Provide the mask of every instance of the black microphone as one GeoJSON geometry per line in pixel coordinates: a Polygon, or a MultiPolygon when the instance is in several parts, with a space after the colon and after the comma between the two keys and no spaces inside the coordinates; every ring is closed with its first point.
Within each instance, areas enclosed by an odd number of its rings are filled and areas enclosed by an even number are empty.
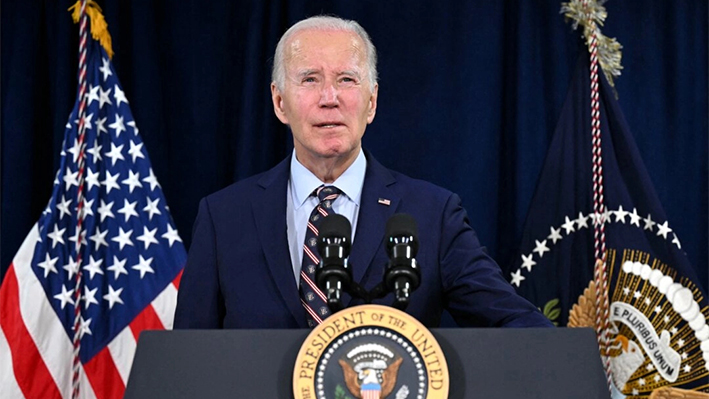
{"type": "Polygon", "coordinates": [[[408,214],[399,213],[392,216],[387,222],[386,226],[385,245],[390,259],[384,277],[384,282],[387,289],[394,292],[395,298],[394,307],[403,311],[408,305],[411,293],[420,286],[421,273],[415,258],[419,247],[416,221],[408,214]]]}
{"type": "Polygon", "coordinates": [[[335,313],[343,308],[341,295],[343,290],[349,290],[352,279],[352,272],[348,263],[351,246],[351,225],[347,218],[338,214],[332,214],[324,218],[319,228],[318,240],[317,245],[321,260],[316,271],[316,284],[326,295],[328,307],[335,313]]]}

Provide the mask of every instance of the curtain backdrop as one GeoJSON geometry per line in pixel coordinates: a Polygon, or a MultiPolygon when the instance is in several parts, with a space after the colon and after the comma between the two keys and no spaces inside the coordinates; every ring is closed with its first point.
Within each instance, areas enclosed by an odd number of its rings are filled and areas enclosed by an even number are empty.
{"type": "MultiPolygon", "coordinates": [[[[577,57],[584,51],[580,34],[564,21],[558,1],[403,1],[397,0],[275,1],[195,0],[175,1],[101,1],[116,51],[114,63],[177,226],[188,246],[199,199],[237,180],[268,169],[293,150],[289,133],[273,115],[269,89],[272,55],[278,38],[294,21],[324,12],[359,21],[369,32],[379,52],[380,87],[378,113],[363,142],[384,165],[460,193],[476,232],[505,271],[509,269],[517,250],[523,224],[577,57]]],[[[605,3],[609,15],[602,32],[623,44],[623,74],[617,81],[618,98],[672,226],[707,290],[708,195],[707,8],[706,0],[616,0],[605,3]]],[[[76,96],[78,32],[67,11],[70,1],[1,0],[1,159],[0,274],[6,270],[19,246],[47,203],[58,164],[64,126],[76,96]]]]}

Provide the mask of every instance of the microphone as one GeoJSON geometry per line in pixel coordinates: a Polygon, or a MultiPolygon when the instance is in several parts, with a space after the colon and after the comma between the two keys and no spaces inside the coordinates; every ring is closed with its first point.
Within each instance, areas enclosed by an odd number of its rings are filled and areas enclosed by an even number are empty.
{"type": "Polygon", "coordinates": [[[351,225],[347,218],[338,214],[331,214],[322,220],[319,230],[317,246],[321,259],[315,275],[317,285],[326,295],[328,307],[335,313],[343,308],[341,295],[343,290],[348,291],[352,281],[352,272],[348,262],[351,246],[351,225]]]}
{"type": "Polygon", "coordinates": [[[385,239],[384,243],[390,260],[384,275],[384,283],[387,289],[394,292],[395,300],[393,306],[398,309],[403,310],[408,306],[411,293],[420,286],[421,273],[415,258],[419,247],[416,221],[408,214],[399,213],[392,216],[387,222],[385,239]]]}

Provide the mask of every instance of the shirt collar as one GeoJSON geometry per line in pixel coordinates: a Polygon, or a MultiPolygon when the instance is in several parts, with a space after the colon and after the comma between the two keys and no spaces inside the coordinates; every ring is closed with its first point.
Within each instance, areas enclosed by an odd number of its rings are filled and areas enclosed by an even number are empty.
{"type": "MultiPolygon", "coordinates": [[[[303,205],[314,190],[324,183],[298,161],[294,150],[291,158],[290,169],[290,181],[292,200],[296,209],[303,205]]],[[[351,166],[332,184],[342,191],[351,200],[359,207],[366,169],[367,161],[362,149],[361,148],[359,154],[351,166]]]]}

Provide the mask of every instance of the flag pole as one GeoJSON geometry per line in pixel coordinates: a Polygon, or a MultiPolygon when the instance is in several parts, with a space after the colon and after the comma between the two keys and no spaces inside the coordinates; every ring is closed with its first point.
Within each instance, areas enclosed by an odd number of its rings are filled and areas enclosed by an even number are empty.
{"type": "Polygon", "coordinates": [[[88,30],[88,16],[86,10],[88,0],[80,0],[81,4],[80,11],[80,18],[79,67],[78,81],[79,89],[78,128],[78,139],[79,149],[77,161],[78,167],[77,218],[76,262],[77,268],[75,279],[75,295],[73,333],[72,389],[72,399],[78,399],[80,395],[80,382],[81,364],[79,355],[81,344],[81,325],[82,271],[80,266],[82,262],[83,228],[85,213],[84,207],[85,165],[85,134],[86,126],[85,122],[87,101],[86,96],[87,54],[88,30]]]}
{"type": "Polygon", "coordinates": [[[606,252],[605,225],[610,221],[608,212],[605,205],[600,117],[598,68],[599,62],[612,88],[613,78],[620,75],[621,46],[615,40],[602,35],[597,25],[602,25],[607,15],[602,1],[592,0],[574,0],[562,4],[561,13],[574,20],[574,30],[581,24],[584,28],[583,33],[588,47],[590,62],[591,120],[592,146],[593,221],[594,233],[594,276],[596,300],[594,325],[606,375],[608,387],[612,390],[612,376],[610,366],[610,351],[609,290],[606,252]]]}

